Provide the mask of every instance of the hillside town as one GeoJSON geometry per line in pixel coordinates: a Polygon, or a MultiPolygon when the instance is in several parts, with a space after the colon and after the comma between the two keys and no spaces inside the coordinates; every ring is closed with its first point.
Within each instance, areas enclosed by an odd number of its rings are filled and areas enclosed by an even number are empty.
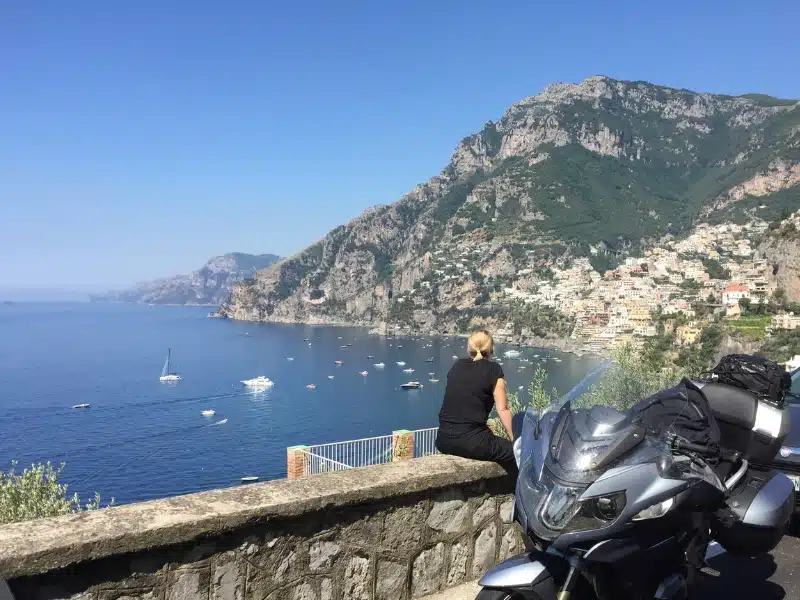
{"type": "MultiPolygon", "coordinates": [[[[675,329],[678,344],[695,343],[703,327],[696,308],[698,303],[711,309],[709,313],[723,313],[726,318],[736,319],[742,315],[742,305],[763,303],[774,290],[769,289],[767,271],[771,266],[755,257],[752,240],[766,231],[768,225],[761,221],[746,224],[699,225],[691,235],[679,241],[669,240],[645,251],[641,257],[625,257],[619,266],[600,274],[594,270],[588,258],[578,259],[567,269],[553,268],[553,281],[540,283],[535,291],[522,291],[512,286],[503,290],[509,297],[554,308],[574,318],[573,339],[581,341],[586,351],[600,351],[622,344],[640,345],[647,338],[657,335],[656,315],[683,317],[675,329]]],[[[780,315],[772,326],[778,328],[795,328],[800,321],[800,317],[780,315]]],[[[667,328],[675,324],[675,319],[667,319],[667,328]]],[[[592,253],[603,251],[593,248],[592,253]]]]}

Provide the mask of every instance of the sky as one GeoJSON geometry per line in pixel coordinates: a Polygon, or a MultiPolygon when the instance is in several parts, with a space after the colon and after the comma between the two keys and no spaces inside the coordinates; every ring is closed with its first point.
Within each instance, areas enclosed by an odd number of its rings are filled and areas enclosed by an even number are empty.
{"type": "Polygon", "coordinates": [[[443,0],[363,1],[190,0],[115,2],[28,0],[3,3],[0,35],[0,287],[110,288],[199,268],[208,257],[231,251],[292,255],[372,205],[390,203],[443,169],[459,140],[501,116],[507,106],[558,81],[578,82],[595,74],[724,94],[762,93],[800,99],[800,2],[719,0],[655,2],[577,0],[561,2],[443,0]]]}

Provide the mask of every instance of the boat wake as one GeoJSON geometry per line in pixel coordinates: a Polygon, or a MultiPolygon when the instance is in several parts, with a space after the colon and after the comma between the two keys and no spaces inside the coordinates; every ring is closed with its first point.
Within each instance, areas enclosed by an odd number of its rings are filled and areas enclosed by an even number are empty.
{"type": "Polygon", "coordinates": [[[221,425],[227,423],[228,419],[226,418],[219,421],[212,423],[211,426],[221,425]]]}

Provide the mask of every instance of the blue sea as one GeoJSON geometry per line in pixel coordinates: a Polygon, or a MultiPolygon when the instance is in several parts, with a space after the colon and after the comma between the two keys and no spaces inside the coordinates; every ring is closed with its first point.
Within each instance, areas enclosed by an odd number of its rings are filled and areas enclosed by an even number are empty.
{"type": "MultiPolygon", "coordinates": [[[[20,469],[34,462],[66,463],[61,479],[87,500],[96,492],[120,504],[238,484],[242,476],[259,476],[262,481],[286,476],[286,446],[323,443],[389,434],[394,429],[416,429],[436,426],[447,374],[454,355],[464,355],[465,339],[452,337],[386,338],[370,335],[362,328],[244,323],[206,318],[209,309],[85,303],[23,303],[0,307],[0,470],[7,470],[14,459],[20,469]],[[250,393],[239,381],[260,375],[270,377],[276,384],[264,393],[250,393]],[[172,350],[172,368],[183,377],[177,384],[158,381],[168,348],[172,350]],[[425,384],[421,390],[402,390],[399,385],[413,378],[425,384]],[[200,415],[206,409],[217,411],[213,418],[200,415]],[[90,403],[89,409],[72,409],[79,403],[90,403]],[[441,382],[429,383],[429,371],[441,382]],[[411,375],[401,372],[409,367],[417,370],[411,375]],[[384,361],[384,370],[372,365],[384,361]]],[[[558,357],[562,361],[546,360],[550,385],[564,391],[583,377],[597,359],[523,348],[523,356],[558,357]]],[[[528,383],[536,359],[522,370],[518,361],[506,361],[504,367],[511,390],[528,383]]]]}

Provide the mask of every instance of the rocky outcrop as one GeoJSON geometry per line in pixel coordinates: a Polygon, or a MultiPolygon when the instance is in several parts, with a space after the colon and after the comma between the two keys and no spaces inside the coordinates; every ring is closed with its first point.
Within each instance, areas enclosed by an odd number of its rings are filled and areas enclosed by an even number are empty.
{"type": "Polygon", "coordinates": [[[138,284],[130,290],[111,292],[104,295],[91,296],[92,301],[111,301],[156,304],[191,305],[218,305],[229,297],[236,283],[253,276],[255,272],[280,260],[279,256],[271,254],[255,255],[240,253],[232,253],[212,258],[201,268],[191,273],[138,284]]]}
{"type": "Polygon", "coordinates": [[[502,116],[460,142],[444,170],[391,205],[374,207],[303,251],[255,275],[253,281],[237,285],[219,313],[232,318],[264,321],[359,324],[382,329],[458,332],[481,322],[502,326],[512,320],[518,332],[530,321],[531,338],[569,338],[568,322],[528,315],[537,308],[515,309],[504,290],[511,288],[530,289],[546,283],[549,269],[566,264],[598,247],[610,252],[629,251],[668,234],[674,236],[690,229],[698,219],[715,217],[714,206],[725,206],[725,219],[751,218],[754,202],[777,211],[793,202],[787,194],[797,184],[800,141],[800,103],[761,96],[730,97],[672,89],[641,82],[624,82],[597,75],[577,84],[558,83],[509,107],[502,116]]]}

